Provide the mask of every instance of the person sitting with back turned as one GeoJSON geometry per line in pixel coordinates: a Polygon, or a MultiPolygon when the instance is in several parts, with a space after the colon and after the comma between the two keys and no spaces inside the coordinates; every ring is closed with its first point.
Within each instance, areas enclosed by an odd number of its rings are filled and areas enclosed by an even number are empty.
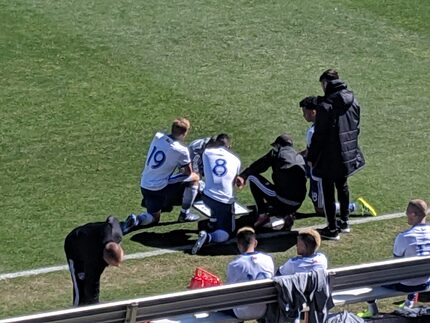
{"type": "MultiPolygon", "coordinates": [[[[272,278],[274,274],[274,265],[272,257],[263,253],[255,251],[258,243],[254,229],[249,227],[243,227],[237,231],[237,246],[241,254],[234,260],[228,264],[227,273],[227,284],[236,283],[263,279],[272,278]]],[[[242,320],[257,319],[262,317],[266,311],[266,304],[253,304],[238,307],[233,309],[233,311],[236,317],[242,320]]]]}
{"type": "Polygon", "coordinates": [[[321,240],[319,233],[313,229],[305,229],[300,231],[299,232],[297,238],[297,256],[291,258],[279,268],[277,273],[281,275],[289,275],[300,272],[308,272],[312,270],[319,269],[327,270],[328,266],[327,263],[327,259],[325,255],[316,251],[320,248],[321,240]]]}
{"type": "Polygon", "coordinates": [[[213,145],[205,150],[203,154],[203,162],[205,177],[205,187],[202,193],[202,201],[207,205],[211,212],[210,224],[211,226],[211,233],[204,230],[199,232],[199,237],[192,249],[192,254],[196,254],[200,250],[203,245],[211,242],[218,243],[224,242],[228,240],[235,229],[235,217],[234,206],[235,200],[234,187],[235,183],[239,187],[243,186],[243,182],[236,178],[241,168],[241,163],[238,157],[230,151],[231,142],[228,134],[219,134],[213,145]]]}
{"type": "Polygon", "coordinates": [[[303,157],[297,153],[293,146],[293,140],[288,134],[284,133],[276,138],[272,144],[272,149],[265,155],[253,163],[241,173],[239,177],[244,181],[248,180],[250,184],[250,189],[256,203],[257,209],[257,221],[255,222],[254,227],[262,226],[270,221],[270,216],[275,215],[281,216],[289,220],[286,224],[289,228],[293,225],[293,214],[299,209],[306,196],[306,182],[305,163],[303,157]],[[260,174],[264,172],[270,168],[272,169],[272,176],[273,184],[260,174]]]}
{"type": "Polygon", "coordinates": [[[66,236],[64,247],[66,256],[73,284],[73,302],[74,306],[79,306],[99,303],[100,283],[100,277],[104,270],[109,265],[118,267],[123,260],[124,252],[120,245],[122,238],[122,231],[118,221],[114,216],[110,216],[103,222],[89,223],[74,229],[66,236]]]}
{"type": "MultiPolygon", "coordinates": [[[[298,273],[302,273],[314,271],[320,269],[327,270],[328,266],[326,255],[316,251],[319,249],[321,242],[321,238],[318,232],[313,229],[305,229],[300,231],[299,232],[297,238],[297,256],[291,258],[278,269],[276,275],[292,275],[298,273]]],[[[301,321],[300,320],[300,313],[297,311],[294,323],[301,321]]]]}
{"type": "Polygon", "coordinates": [[[199,176],[192,169],[190,157],[188,149],[181,143],[185,138],[190,127],[190,122],[185,118],[179,118],[173,121],[170,136],[161,132],[156,133],[151,143],[147,156],[144,169],[141,178],[141,192],[143,196],[142,206],[146,206],[147,212],[139,215],[131,214],[128,216],[122,227],[124,235],[134,227],[143,225],[158,224],[162,211],[166,209],[171,209],[173,205],[183,205],[178,218],[178,222],[190,222],[199,220],[199,216],[191,213],[190,209],[198,192],[198,184],[199,176]],[[173,173],[178,169],[180,173],[173,173]]]}
{"type": "MultiPolygon", "coordinates": [[[[427,204],[424,200],[418,199],[412,199],[408,204],[406,211],[407,222],[411,227],[397,235],[394,244],[393,253],[394,257],[403,257],[426,256],[430,255],[430,224],[426,223],[426,217],[429,211],[427,204]]],[[[410,292],[402,306],[408,308],[413,308],[417,292],[430,288],[430,272],[428,277],[409,279],[396,284],[386,285],[384,287],[406,292],[410,292]]],[[[375,301],[369,301],[367,310],[356,314],[363,318],[375,316],[379,312],[375,301]]]]}

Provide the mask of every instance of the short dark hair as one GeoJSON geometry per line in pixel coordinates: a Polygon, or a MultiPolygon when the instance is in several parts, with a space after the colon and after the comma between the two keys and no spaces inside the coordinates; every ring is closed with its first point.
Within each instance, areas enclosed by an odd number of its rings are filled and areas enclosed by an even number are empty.
{"type": "Polygon", "coordinates": [[[242,246],[246,249],[250,246],[252,242],[256,240],[256,236],[255,231],[253,228],[249,227],[244,227],[240,229],[239,229],[236,236],[237,240],[237,243],[242,246]]]}
{"type": "Polygon", "coordinates": [[[321,75],[319,79],[320,83],[321,82],[324,80],[334,80],[339,79],[339,77],[338,72],[334,69],[329,69],[325,71],[321,74],[321,75]]]}
{"type": "Polygon", "coordinates": [[[313,254],[319,247],[321,243],[321,238],[319,234],[316,230],[312,229],[304,229],[300,231],[299,230],[298,239],[299,239],[303,241],[306,246],[306,247],[308,254],[307,256],[313,254]]]}
{"type": "Polygon", "coordinates": [[[218,146],[230,147],[231,143],[231,139],[230,139],[229,135],[225,134],[226,133],[222,133],[218,135],[217,136],[215,140],[215,145],[218,146]]]}
{"type": "Polygon", "coordinates": [[[305,109],[310,110],[316,110],[318,105],[318,98],[315,96],[310,96],[306,97],[300,101],[299,106],[305,109]]]}

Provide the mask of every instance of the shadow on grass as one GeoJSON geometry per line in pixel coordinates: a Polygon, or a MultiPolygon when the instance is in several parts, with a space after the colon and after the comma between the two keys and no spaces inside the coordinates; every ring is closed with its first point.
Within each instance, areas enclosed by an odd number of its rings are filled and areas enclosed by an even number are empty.
{"type": "Polygon", "coordinates": [[[132,241],[140,243],[147,246],[163,249],[175,249],[182,246],[186,246],[194,243],[198,232],[198,230],[182,229],[178,229],[167,232],[161,233],[163,232],[144,231],[134,234],[131,238],[132,241]]]}
{"type": "MultiPolygon", "coordinates": [[[[281,235],[277,235],[269,237],[259,238],[257,237],[258,241],[258,245],[257,250],[263,252],[267,253],[278,252],[283,252],[288,250],[296,245],[298,231],[292,231],[290,232],[286,232],[281,235]]],[[[205,256],[232,255],[239,255],[235,239],[231,239],[225,243],[219,244],[210,244],[204,247],[199,251],[198,255],[205,256]]],[[[185,253],[190,253],[190,250],[186,250],[185,253]]]]}
{"type": "MultiPolygon", "coordinates": [[[[191,254],[191,248],[195,243],[198,231],[196,230],[179,229],[164,233],[145,231],[134,234],[131,238],[131,240],[146,246],[163,249],[176,249],[183,250],[184,253],[191,254]]],[[[298,231],[292,231],[290,232],[277,232],[272,235],[264,235],[264,237],[258,237],[259,244],[258,246],[258,250],[264,252],[279,252],[288,250],[296,244],[298,231]]],[[[199,251],[198,255],[204,256],[237,255],[238,253],[235,239],[231,239],[226,242],[219,244],[212,244],[206,245],[199,251]]]]}
{"type": "MultiPolygon", "coordinates": [[[[199,230],[205,229],[209,220],[205,219],[198,222],[198,229],[177,229],[167,232],[155,232],[151,230],[152,226],[143,226],[135,228],[133,231],[140,231],[131,236],[131,240],[146,246],[156,248],[162,249],[183,250],[183,252],[189,254],[196,240],[199,230]]],[[[289,232],[281,231],[276,231],[262,228],[257,231],[257,238],[259,242],[258,250],[265,252],[283,252],[295,246],[298,232],[294,230],[289,232]]],[[[231,239],[224,243],[205,245],[197,254],[205,256],[230,255],[236,255],[238,252],[235,239],[231,239]]],[[[246,226],[252,226],[255,220],[254,216],[244,216],[236,220],[236,229],[246,226]]],[[[302,219],[316,217],[322,218],[321,215],[314,213],[296,213],[296,219],[302,219]]],[[[159,223],[157,226],[166,226],[178,223],[175,221],[159,223]]],[[[362,217],[362,215],[357,215],[351,214],[351,217],[362,217]]]]}

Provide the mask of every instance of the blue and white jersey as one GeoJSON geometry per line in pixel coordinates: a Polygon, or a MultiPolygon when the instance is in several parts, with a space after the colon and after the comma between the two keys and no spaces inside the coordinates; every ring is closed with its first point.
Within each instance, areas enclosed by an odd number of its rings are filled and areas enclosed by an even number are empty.
{"type": "Polygon", "coordinates": [[[191,142],[188,146],[193,171],[198,173],[203,174],[203,166],[202,155],[208,143],[212,138],[211,137],[207,137],[205,138],[197,139],[191,142]]]}
{"type": "Polygon", "coordinates": [[[306,140],[307,148],[309,148],[311,144],[312,137],[314,133],[314,124],[312,124],[308,129],[306,135],[306,140]]]}
{"type": "Polygon", "coordinates": [[[225,204],[230,204],[234,203],[234,191],[233,187],[235,178],[240,172],[241,163],[238,157],[225,148],[221,147],[217,147],[215,148],[207,148],[203,154],[203,162],[205,178],[205,183],[204,194],[212,199],[225,204]]]}
{"type": "Polygon", "coordinates": [[[279,269],[280,275],[289,275],[301,272],[309,272],[318,269],[322,269],[327,270],[328,266],[327,258],[324,254],[317,252],[312,255],[307,257],[303,256],[298,256],[291,258],[283,265],[279,269]]]}
{"type": "Polygon", "coordinates": [[[188,149],[179,142],[174,140],[164,133],[157,132],[154,137],[151,143],[147,156],[143,172],[141,178],[141,187],[149,190],[156,191],[160,190],[167,186],[172,175],[176,169],[185,166],[190,163],[190,158],[188,149]]]}
{"type": "MultiPolygon", "coordinates": [[[[393,251],[394,257],[404,257],[425,256],[430,255],[430,224],[418,224],[399,234],[396,238],[394,243],[394,247],[393,251]]],[[[412,286],[426,283],[430,281],[430,276],[426,278],[418,278],[401,281],[401,283],[405,285],[412,286]]]]}
{"type": "Polygon", "coordinates": [[[240,255],[234,260],[228,264],[227,275],[227,283],[235,283],[271,278],[274,276],[274,264],[273,260],[271,256],[264,253],[258,252],[251,253],[245,253],[240,255]]]}
{"type": "MultiPolygon", "coordinates": [[[[251,281],[261,279],[272,278],[274,275],[274,263],[272,257],[266,254],[258,252],[251,253],[246,253],[241,255],[231,262],[229,264],[227,270],[227,283],[235,283],[251,281]]],[[[264,315],[266,311],[266,304],[256,304],[237,307],[232,310],[239,319],[245,320],[258,318],[264,315]]]]}

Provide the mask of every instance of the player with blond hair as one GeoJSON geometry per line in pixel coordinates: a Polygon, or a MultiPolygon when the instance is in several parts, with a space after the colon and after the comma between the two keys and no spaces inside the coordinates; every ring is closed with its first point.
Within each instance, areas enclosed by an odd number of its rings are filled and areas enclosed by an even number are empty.
{"type": "MultiPolygon", "coordinates": [[[[402,257],[430,256],[430,225],[425,221],[429,211],[427,203],[421,199],[413,199],[408,202],[406,213],[407,222],[411,227],[396,236],[393,249],[393,254],[395,258],[402,257]]],[[[405,280],[395,284],[383,286],[385,287],[409,293],[401,307],[412,308],[414,305],[416,297],[416,292],[430,288],[430,272],[428,277],[421,277],[405,280]]],[[[378,309],[375,301],[368,301],[368,310],[358,313],[358,316],[365,318],[371,317],[378,314],[378,309]]]]}
{"type": "Polygon", "coordinates": [[[322,253],[316,251],[319,249],[321,242],[321,238],[319,234],[316,230],[312,229],[304,229],[299,232],[297,239],[297,256],[291,258],[283,265],[279,269],[279,273],[282,275],[287,275],[296,273],[301,272],[308,272],[312,270],[321,269],[327,270],[327,260],[326,256],[322,253]]]}
{"type": "Polygon", "coordinates": [[[138,215],[130,214],[122,226],[124,234],[128,233],[133,227],[144,225],[156,224],[159,222],[162,211],[170,211],[173,205],[183,205],[178,220],[180,222],[188,222],[197,221],[200,217],[191,213],[190,209],[198,192],[198,184],[199,176],[192,169],[190,156],[188,148],[182,144],[190,128],[190,123],[188,119],[184,118],[178,118],[173,121],[171,128],[171,134],[166,134],[162,132],[157,132],[154,137],[150,145],[141,179],[141,192],[143,196],[142,206],[146,207],[147,212],[138,215]]]}

